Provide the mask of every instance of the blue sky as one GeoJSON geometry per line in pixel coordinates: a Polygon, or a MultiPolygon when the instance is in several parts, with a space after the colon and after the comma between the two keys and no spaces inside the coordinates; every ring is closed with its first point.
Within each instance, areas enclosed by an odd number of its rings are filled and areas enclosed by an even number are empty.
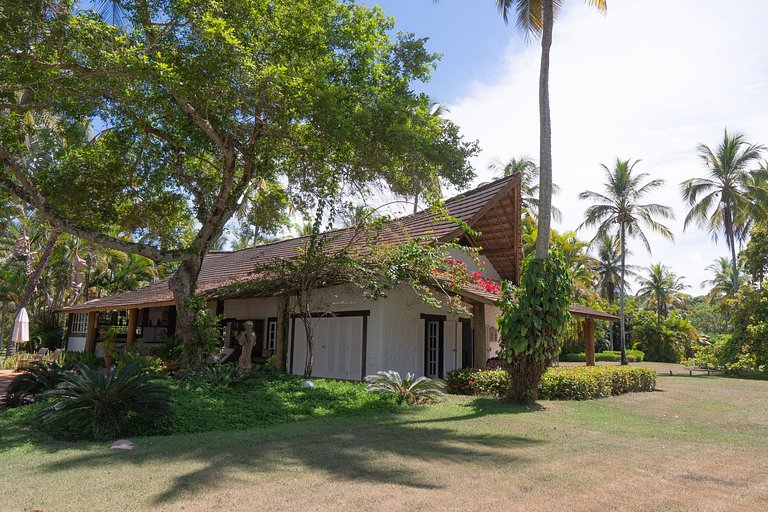
{"type": "MultiPolygon", "coordinates": [[[[368,5],[379,5],[387,15],[395,17],[397,30],[412,33],[421,38],[428,38],[427,48],[431,51],[443,55],[433,76],[433,80],[422,89],[439,102],[452,103],[468,92],[469,82],[476,79],[492,80],[499,75],[499,64],[510,42],[510,36],[514,34],[514,27],[506,26],[493,1],[463,0],[445,0],[435,3],[431,0],[366,0],[360,3],[368,5]]],[[[521,45],[522,41],[518,36],[513,44],[521,45]]]]}
{"type": "MultiPolygon", "coordinates": [[[[708,278],[705,268],[716,256],[728,256],[724,244],[715,245],[707,233],[692,226],[684,230],[682,221],[688,210],[678,194],[680,181],[706,173],[695,151],[700,142],[716,147],[725,129],[743,133],[749,142],[768,144],[768,47],[765,43],[765,22],[768,18],[768,3],[764,0],[731,0],[725,9],[722,0],[610,0],[605,16],[577,0],[569,0],[555,23],[550,85],[553,128],[554,179],[563,190],[553,201],[565,214],[557,230],[577,229],[588,205],[577,198],[585,188],[600,191],[603,178],[601,163],[611,166],[617,157],[642,160],[636,169],[666,181],[666,185],[647,200],[673,206],[677,219],[666,222],[675,234],[674,243],[651,235],[652,255],[638,243],[632,245],[632,263],[643,266],[661,261],[685,277],[692,294],[703,293],[700,283],[708,278]]],[[[537,86],[540,49],[537,42],[527,45],[513,26],[505,26],[492,0],[444,0],[436,4],[429,0],[363,0],[369,5],[377,4],[396,19],[396,28],[429,38],[428,49],[445,55],[424,91],[450,108],[449,116],[468,138],[479,140],[482,153],[472,162],[478,175],[475,184],[493,178],[487,164],[493,159],[524,155],[538,156],[538,107],[537,86]]],[[[579,237],[589,240],[591,230],[581,230],[579,237]]]]}

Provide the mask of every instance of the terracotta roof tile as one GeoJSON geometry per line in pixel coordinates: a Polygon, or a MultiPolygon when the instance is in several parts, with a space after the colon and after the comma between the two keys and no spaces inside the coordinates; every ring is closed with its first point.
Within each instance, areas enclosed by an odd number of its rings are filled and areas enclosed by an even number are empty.
{"type": "MultiPolygon", "coordinates": [[[[225,285],[252,278],[256,263],[267,263],[277,258],[291,258],[306,243],[307,237],[297,237],[262,246],[230,252],[210,252],[204,259],[198,281],[198,292],[208,292],[225,285]]],[[[441,241],[449,241],[461,233],[460,227],[453,220],[446,220],[430,211],[421,212],[392,220],[383,227],[375,243],[395,243],[409,237],[432,237],[441,241]]],[[[174,299],[168,285],[168,280],[162,280],[133,291],[94,300],[64,308],[60,311],[78,311],[120,309],[153,305],[170,305],[174,299]]],[[[450,216],[469,224],[490,204],[514,186],[517,178],[507,177],[489,183],[445,201],[444,206],[450,216]]],[[[337,237],[332,244],[339,247],[349,244],[358,234],[354,229],[346,228],[328,232],[337,237]]]]}

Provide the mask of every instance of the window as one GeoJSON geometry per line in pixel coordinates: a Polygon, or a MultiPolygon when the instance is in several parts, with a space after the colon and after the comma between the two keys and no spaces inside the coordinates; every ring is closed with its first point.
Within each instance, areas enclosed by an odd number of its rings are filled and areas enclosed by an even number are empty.
{"type": "Polygon", "coordinates": [[[277,320],[273,318],[269,318],[267,324],[266,349],[269,353],[270,356],[275,354],[276,342],[277,324],[277,320]]]}
{"type": "Polygon", "coordinates": [[[87,325],[88,313],[76,313],[72,314],[71,329],[71,334],[83,334],[83,335],[87,333],[87,325]]]}
{"type": "Polygon", "coordinates": [[[426,325],[427,329],[427,376],[432,377],[439,375],[439,321],[428,321],[426,325]]]}

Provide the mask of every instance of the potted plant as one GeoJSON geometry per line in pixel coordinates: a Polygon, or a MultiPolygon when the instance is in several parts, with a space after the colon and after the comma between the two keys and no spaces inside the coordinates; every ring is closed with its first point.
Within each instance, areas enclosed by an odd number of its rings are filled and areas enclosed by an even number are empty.
{"type": "Polygon", "coordinates": [[[115,359],[118,354],[117,344],[116,344],[118,333],[116,329],[110,329],[105,333],[103,341],[99,344],[104,355],[104,360],[105,368],[108,369],[115,365],[115,359]]]}
{"type": "Polygon", "coordinates": [[[162,360],[167,371],[172,371],[178,368],[178,359],[180,358],[182,351],[182,346],[174,336],[167,336],[162,346],[157,353],[158,357],[162,360]]]}

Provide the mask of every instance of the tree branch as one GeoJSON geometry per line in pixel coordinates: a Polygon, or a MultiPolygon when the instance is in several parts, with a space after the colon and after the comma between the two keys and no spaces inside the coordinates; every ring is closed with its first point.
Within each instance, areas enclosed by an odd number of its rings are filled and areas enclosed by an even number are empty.
{"type": "Polygon", "coordinates": [[[174,261],[182,260],[188,258],[188,250],[164,250],[145,244],[122,240],[90,230],[62,216],[49,206],[30,179],[23,171],[16,160],[4,147],[0,146],[0,162],[13,173],[20,184],[16,183],[5,174],[0,173],[0,187],[4,188],[23,201],[37,209],[40,214],[54,227],[88,241],[108,248],[131,254],[137,254],[145,257],[159,264],[174,261]]]}

